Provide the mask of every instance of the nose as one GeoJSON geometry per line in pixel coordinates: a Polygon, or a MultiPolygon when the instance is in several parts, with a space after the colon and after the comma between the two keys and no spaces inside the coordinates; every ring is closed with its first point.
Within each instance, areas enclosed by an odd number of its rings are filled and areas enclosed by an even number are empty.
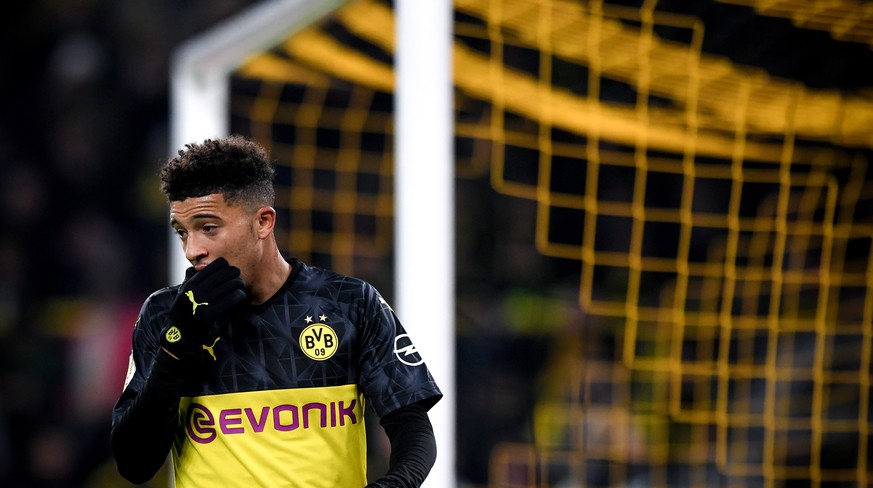
{"type": "Polygon", "coordinates": [[[189,262],[195,264],[200,260],[208,255],[208,251],[198,238],[196,233],[192,232],[187,237],[183,245],[186,258],[189,262]]]}

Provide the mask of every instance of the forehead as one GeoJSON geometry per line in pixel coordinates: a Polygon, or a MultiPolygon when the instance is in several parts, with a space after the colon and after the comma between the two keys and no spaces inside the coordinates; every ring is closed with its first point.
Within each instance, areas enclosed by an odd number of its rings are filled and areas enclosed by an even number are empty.
{"type": "Polygon", "coordinates": [[[234,206],[228,205],[223,195],[219,193],[197,197],[193,197],[183,200],[170,202],[170,213],[171,221],[182,222],[198,218],[226,218],[237,214],[241,210],[239,206],[234,206]]]}

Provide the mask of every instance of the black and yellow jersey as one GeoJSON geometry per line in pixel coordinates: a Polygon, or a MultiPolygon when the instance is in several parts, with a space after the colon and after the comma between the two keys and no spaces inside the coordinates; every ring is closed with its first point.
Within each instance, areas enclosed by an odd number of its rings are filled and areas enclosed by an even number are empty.
{"type": "MultiPolygon", "coordinates": [[[[177,487],[230,486],[350,487],[366,485],[366,443],[364,421],[365,400],[380,417],[419,401],[429,408],[443,396],[393,310],[369,283],[291,259],[292,273],[281,289],[265,304],[240,306],[216,324],[214,342],[204,346],[205,359],[212,362],[209,376],[180,401],[179,420],[172,452],[177,487]]],[[[113,412],[114,425],[141,391],[160,345],[159,334],[167,325],[167,314],[180,288],[176,286],[157,291],[145,301],[134,331],[130,365],[123,393],[113,412]]]]}

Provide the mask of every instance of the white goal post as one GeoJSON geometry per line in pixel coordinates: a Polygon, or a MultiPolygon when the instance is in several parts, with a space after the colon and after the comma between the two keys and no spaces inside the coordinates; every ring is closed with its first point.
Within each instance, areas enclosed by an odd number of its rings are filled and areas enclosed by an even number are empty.
{"type": "MultiPolygon", "coordinates": [[[[437,461],[424,485],[428,488],[457,487],[455,467],[455,435],[454,276],[454,182],[451,42],[452,2],[445,0],[394,0],[397,19],[395,150],[395,270],[396,308],[406,328],[410,331],[446,397],[431,412],[438,448],[437,461]]],[[[178,46],[171,61],[170,140],[172,154],[188,143],[228,135],[230,73],[242,64],[249,55],[276,45],[291,34],[320,19],[342,5],[348,0],[268,0],[257,4],[178,46]]],[[[188,264],[174,234],[170,232],[170,282],[180,281],[188,264]]]]}

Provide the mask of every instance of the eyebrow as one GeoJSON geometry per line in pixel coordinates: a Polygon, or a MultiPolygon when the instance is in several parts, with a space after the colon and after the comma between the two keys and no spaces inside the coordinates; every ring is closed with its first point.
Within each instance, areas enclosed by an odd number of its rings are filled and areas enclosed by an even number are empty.
{"type": "MultiPolygon", "coordinates": [[[[220,220],[222,218],[218,215],[213,213],[201,213],[195,214],[189,219],[193,221],[208,219],[216,219],[220,220]]],[[[177,219],[171,217],[170,224],[171,226],[182,225],[177,219]]]]}

